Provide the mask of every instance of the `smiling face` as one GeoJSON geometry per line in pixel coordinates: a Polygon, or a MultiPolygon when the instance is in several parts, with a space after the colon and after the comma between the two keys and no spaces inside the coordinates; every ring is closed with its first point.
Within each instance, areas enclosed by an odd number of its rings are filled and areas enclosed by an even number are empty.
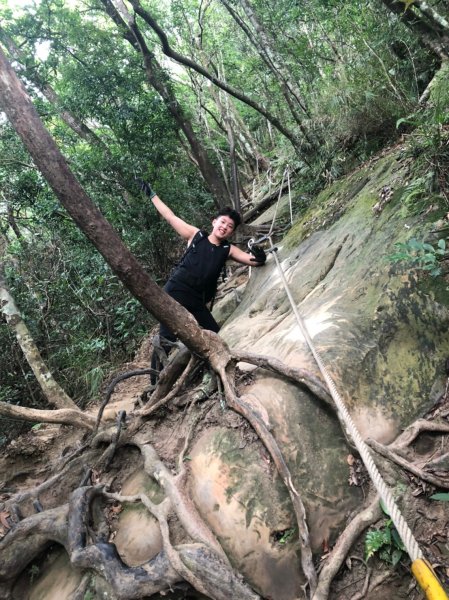
{"type": "Polygon", "coordinates": [[[223,215],[213,220],[212,223],[213,227],[212,234],[217,240],[222,241],[226,240],[231,236],[234,231],[235,227],[235,223],[233,219],[227,216],[223,215]]]}

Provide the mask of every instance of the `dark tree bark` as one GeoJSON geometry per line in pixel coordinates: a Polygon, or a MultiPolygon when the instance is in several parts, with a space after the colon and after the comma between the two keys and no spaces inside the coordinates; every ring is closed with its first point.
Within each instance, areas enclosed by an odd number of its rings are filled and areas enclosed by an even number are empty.
{"type": "Polygon", "coordinates": [[[192,155],[206,183],[214,198],[217,207],[224,207],[228,202],[228,193],[221,177],[210,160],[204,147],[198,138],[189,120],[174,93],[167,75],[157,61],[154,55],[149,49],[134,20],[130,15],[126,15],[126,21],[110,0],[101,0],[107,13],[116,24],[123,36],[143,57],[145,70],[148,81],[153,88],[159,93],[178,126],[184,134],[189,144],[192,155]]]}
{"type": "Polygon", "coordinates": [[[400,20],[419,37],[423,44],[428,48],[441,60],[449,60],[449,25],[446,19],[440,15],[425,2],[416,0],[404,10],[404,4],[395,0],[382,0],[383,4],[392,12],[399,16],[400,20]]]}

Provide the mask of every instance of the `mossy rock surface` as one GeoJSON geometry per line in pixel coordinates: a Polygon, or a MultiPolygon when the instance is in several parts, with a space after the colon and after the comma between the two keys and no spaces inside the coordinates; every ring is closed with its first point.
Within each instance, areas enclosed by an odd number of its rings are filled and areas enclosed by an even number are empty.
{"type": "MultiPolygon", "coordinates": [[[[295,303],[324,362],[364,438],[372,437],[388,444],[406,426],[429,409],[443,389],[445,379],[444,364],[449,352],[449,296],[446,284],[404,264],[394,265],[387,257],[395,252],[395,243],[411,238],[428,239],[440,214],[436,212],[413,213],[403,207],[404,191],[415,176],[413,162],[401,149],[373,161],[319,195],[278,244],[278,257],[295,303]]],[[[347,458],[351,451],[334,416],[310,393],[259,370],[249,393],[262,408],[285,455],[297,486],[307,506],[309,526],[314,547],[343,526],[347,512],[361,501],[359,490],[349,487],[347,458]]],[[[319,370],[297,324],[273,257],[264,268],[254,269],[240,304],[225,324],[220,334],[230,346],[278,358],[293,366],[304,368],[319,376],[319,370]]]]}

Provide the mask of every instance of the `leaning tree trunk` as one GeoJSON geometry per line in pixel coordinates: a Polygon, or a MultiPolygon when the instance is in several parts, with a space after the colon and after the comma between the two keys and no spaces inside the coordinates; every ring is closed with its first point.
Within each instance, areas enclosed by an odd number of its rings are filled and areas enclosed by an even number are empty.
{"type": "Polygon", "coordinates": [[[225,368],[229,361],[229,352],[221,339],[215,334],[200,328],[192,315],[158,287],[124,244],[117,233],[93,203],[71,171],[65,159],[41,121],[26,91],[8,62],[4,53],[0,47],[0,105],[33,158],[36,164],[62,204],[78,226],[103,256],[117,276],[130,291],[155,318],[169,327],[189,348],[210,361],[215,369],[225,368]]]}
{"type": "Polygon", "coordinates": [[[34,340],[16,305],[13,297],[7,285],[4,275],[4,265],[0,256],[0,311],[4,316],[9,326],[14,333],[24,355],[49,403],[57,408],[64,408],[77,409],[76,405],[55,380],[44,361],[34,340]]]}

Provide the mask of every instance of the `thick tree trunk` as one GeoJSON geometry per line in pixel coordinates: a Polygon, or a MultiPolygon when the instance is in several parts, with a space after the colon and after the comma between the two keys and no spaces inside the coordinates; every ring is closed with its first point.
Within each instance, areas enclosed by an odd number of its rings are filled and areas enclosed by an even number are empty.
{"type": "Polygon", "coordinates": [[[87,195],[69,168],[65,159],[57,147],[53,139],[43,125],[28,95],[0,49],[0,105],[44,176],[62,204],[78,226],[104,257],[114,272],[135,297],[161,322],[168,326],[188,347],[210,361],[214,368],[220,368],[229,362],[229,353],[221,339],[215,334],[200,328],[193,316],[159,288],[124,244],[116,232],[87,195]]]}
{"type": "Polygon", "coordinates": [[[55,380],[44,361],[23,319],[7,286],[3,271],[3,265],[0,258],[0,312],[4,315],[9,326],[14,333],[26,359],[34,374],[40,386],[42,391],[49,403],[57,408],[64,408],[77,409],[76,405],[55,380]]]}

